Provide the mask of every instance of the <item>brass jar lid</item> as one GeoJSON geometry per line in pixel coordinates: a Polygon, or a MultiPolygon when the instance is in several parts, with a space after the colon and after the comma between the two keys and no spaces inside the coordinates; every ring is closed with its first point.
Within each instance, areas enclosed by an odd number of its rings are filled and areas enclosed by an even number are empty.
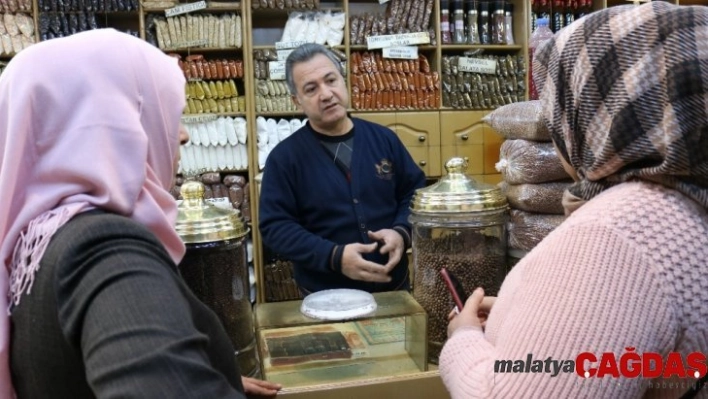
{"type": "Polygon", "coordinates": [[[177,232],[184,243],[189,244],[221,241],[238,238],[245,236],[249,231],[239,211],[223,209],[209,203],[204,200],[205,189],[203,183],[196,181],[187,181],[182,185],[180,190],[183,200],[179,206],[176,227],[177,232]]]}
{"type": "Polygon", "coordinates": [[[416,190],[411,202],[411,212],[416,213],[446,213],[475,212],[499,210],[507,208],[507,200],[499,188],[488,184],[478,182],[466,174],[468,163],[465,158],[455,157],[447,161],[445,165],[447,175],[431,186],[416,190]]]}

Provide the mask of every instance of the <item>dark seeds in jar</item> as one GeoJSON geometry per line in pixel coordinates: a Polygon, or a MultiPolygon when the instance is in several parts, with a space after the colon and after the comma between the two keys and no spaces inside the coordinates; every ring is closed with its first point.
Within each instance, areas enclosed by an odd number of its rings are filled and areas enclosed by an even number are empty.
{"type": "Polygon", "coordinates": [[[447,338],[448,315],[455,305],[439,273],[442,266],[450,271],[462,284],[467,295],[471,294],[476,287],[483,287],[486,295],[492,296],[496,295],[503,279],[506,268],[506,258],[503,242],[498,238],[482,234],[478,230],[473,231],[460,231],[437,238],[424,238],[416,237],[414,248],[415,275],[414,280],[414,297],[428,313],[429,362],[436,364],[443,345],[447,338]]]}

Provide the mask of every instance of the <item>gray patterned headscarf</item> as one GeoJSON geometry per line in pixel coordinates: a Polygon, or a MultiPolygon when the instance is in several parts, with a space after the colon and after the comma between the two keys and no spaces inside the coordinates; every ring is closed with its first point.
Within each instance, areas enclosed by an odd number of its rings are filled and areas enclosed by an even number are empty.
{"type": "Polygon", "coordinates": [[[549,42],[540,47],[534,58],[534,79],[541,95],[544,117],[560,154],[577,172],[580,180],[569,188],[563,201],[571,211],[607,188],[634,179],[652,181],[677,190],[708,208],[708,6],[676,6],[663,2],[652,2],[639,6],[617,6],[590,14],[557,33],[549,42]]]}

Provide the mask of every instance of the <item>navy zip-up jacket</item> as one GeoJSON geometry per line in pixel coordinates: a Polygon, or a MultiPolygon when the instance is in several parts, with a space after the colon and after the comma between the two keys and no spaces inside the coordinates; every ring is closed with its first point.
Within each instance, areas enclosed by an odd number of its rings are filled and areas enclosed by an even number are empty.
{"type": "MultiPolygon", "coordinates": [[[[352,243],[371,243],[366,231],[395,228],[403,234],[405,243],[410,246],[409,205],[415,190],[425,185],[425,176],[394,132],[383,126],[352,117],[354,125],[353,151],[349,177],[336,165],[308,123],[276,146],[268,156],[263,176],[259,206],[259,227],[264,244],[278,254],[294,263],[295,278],[299,286],[310,292],[334,288],[351,288],[374,292],[408,288],[408,262],[405,254],[391,273],[392,281],[388,283],[375,283],[352,280],[341,273],[341,250],[344,245],[352,243]]],[[[387,263],[387,257],[376,252],[363,255],[368,260],[382,264],[387,263]]]]}

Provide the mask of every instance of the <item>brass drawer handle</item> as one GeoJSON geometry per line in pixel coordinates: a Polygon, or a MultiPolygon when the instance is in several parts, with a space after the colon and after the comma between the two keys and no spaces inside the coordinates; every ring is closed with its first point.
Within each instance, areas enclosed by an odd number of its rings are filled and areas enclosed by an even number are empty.
{"type": "Polygon", "coordinates": [[[467,134],[463,134],[461,137],[461,138],[463,141],[467,141],[469,139],[469,135],[467,134]]]}
{"type": "Polygon", "coordinates": [[[427,164],[428,163],[424,160],[423,160],[419,162],[419,165],[422,166],[426,166],[427,164]]]}
{"type": "Polygon", "coordinates": [[[427,138],[423,135],[420,135],[418,138],[419,142],[424,142],[426,139],[427,138]]]}

